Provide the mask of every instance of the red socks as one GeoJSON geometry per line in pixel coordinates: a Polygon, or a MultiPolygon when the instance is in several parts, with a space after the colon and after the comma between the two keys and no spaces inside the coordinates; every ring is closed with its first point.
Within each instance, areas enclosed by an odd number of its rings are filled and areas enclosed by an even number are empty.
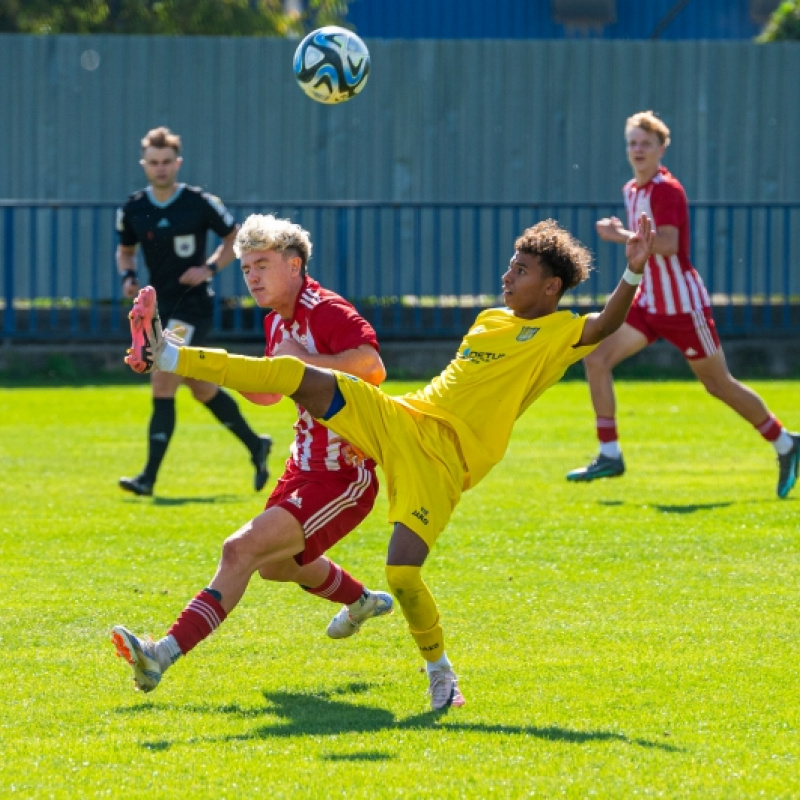
{"type": "Polygon", "coordinates": [[[776,441],[779,437],[783,429],[783,425],[781,423],[773,414],[771,414],[763,423],[754,426],[764,439],[770,442],[776,441]]]}
{"type": "Polygon", "coordinates": [[[324,582],[317,588],[301,587],[306,591],[314,595],[325,598],[333,602],[349,605],[357,601],[364,592],[364,585],[339,566],[333,562],[329,560],[329,572],[324,582]]]}
{"type": "Polygon", "coordinates": [[[618,435],[615,418],[596,417],[596,427],[597,437],[600,443],[607,443],[617,441],[618,435]]]}
{"type": "Polygon", "coordinates": [[[176,641],[181,651],[185,655],[217,629],[225,619],[227,615],[220,603],[208,589],[204,589],[194,597],[177,619],[168,632],[176,641]]]}

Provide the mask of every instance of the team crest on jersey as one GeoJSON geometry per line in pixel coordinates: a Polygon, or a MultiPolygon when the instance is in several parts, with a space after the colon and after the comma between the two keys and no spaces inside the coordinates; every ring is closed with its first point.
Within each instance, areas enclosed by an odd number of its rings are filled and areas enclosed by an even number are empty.
{"type": "Polygon", "coordinates": [[[174,250],[177,255],[184,258],[191,256],[195,251],[196,247],[195,242],[195,236],[191,234],[174,237],[174,250]]]}
{"type": "Polygon", "coordinates": [[[529,340],[535,336],[535,335],[541,329],[537,327],[523,326],[516,338],[516,340],[520,342],[524,342],[529,340]]]}

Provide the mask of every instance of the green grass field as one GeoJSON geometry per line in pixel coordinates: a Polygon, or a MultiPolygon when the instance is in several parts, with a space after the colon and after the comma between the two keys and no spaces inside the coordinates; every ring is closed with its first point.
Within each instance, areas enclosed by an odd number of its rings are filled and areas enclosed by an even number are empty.
{"type": "MultiPolygon", "coordinates": [[[[0,394],[0,459],[2,478],[0,617],[0,797],[417,798],[550,797],[787,798],[800,796],[800,486],[784,502],[775,498],[776,467],[772,449],[737,417],[690,382],[618,383],[627,476],[588,485],[567,485],[563,475],[594,453],[593,421],[585,383],[571,380],[553,388],[519,421],[505,461],[474,491],[467,493],[424,570],[439,602],[449,647],[468,704],[441,716],[428,713],[422,664],[400,614],[369,623],[356,638],[335,643],[324,635],[336,607],[290,586],[254,581],[242,603],[218,632],[175,666],[152,695],[134,693],[127,664],[115,658],[106,632],[116,622],[159,636],[213,574],[223,538],[260,510],[266,496],[253,494],[247,453],[187,393],[180,394],[178,428],[153,500],[123,495],[115,481],[141,468],[149,400],[147,385],[3,390],[0,394]]],[[[331,553],[369,585],[384,589],[383,563],[388,534],[384,497],[367,523],[331,553]]],[[[292,406],[286,401],[276,409],[246,409],[276,440],[271,466],[277,477],[291,438],[292,406]]],[[[753,382],[773,410],[790,425],[800,426],[800,382],[753,382]]]]}

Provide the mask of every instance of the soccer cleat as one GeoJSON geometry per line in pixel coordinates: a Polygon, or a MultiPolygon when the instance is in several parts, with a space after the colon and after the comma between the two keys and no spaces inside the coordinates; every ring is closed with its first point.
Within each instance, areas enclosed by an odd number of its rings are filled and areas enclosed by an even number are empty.
{"type": "Polygon", "coordinates": [[[446,709],[450,707],[460,707],[464,705],[465,701],[458,687],[456,676],[452,669],[448,668],[428,671],[429,683],[428,693],[430,697],[431,709],[435,711],[446,709]]]}
{"type": "Polygon", "coordinates": [[[327,628],[327,634],[330,638],[337,639],[347,638],[358,632],[362,624],[369,618],[387,615],[392,613],[394,604],[393,599],[387,592],[372,591],[366,599],[362,598],[360,608],[355,611],[350,610],[349,606],[345,605],[334,617],[327,628]]]}
{"type": "Polygon", "coordinates": [[[154,369],[157,358],[164,345],[164,339],[157,307],[155,289],[151,286],[146,286],[139,291],[129,316],[132,343],[124,360],[136,373],[149,373],[154,369]]]}
{"type": "Polygon", "coordinates": [[[790,435],[793,441],[793,447],[787,454],[778,456],[779,474],[777,489],[777,496],[782,499],[786,497],[797,481],[800,462],[800,434],[792,433],[790,435]]]}
{"type": "Polygon", "coordinates": [[[117,656],[125,659],[133,669],[135,687],[145,693],[153,691],[158,685],[162,676],[162,669],[155,656],[155,645],[152,641],[139,639],[124,627],[119,625],[113,627],[111,633],[111,639],[116,649],[117,656]]]}
{"type": "Polygon", "coordinates": [[[589,482],[597,479],[622,476],[625,471],[625,467],[623,459],[621,455],[617,458],[609,457],[602,454],[599,454],[588,466],[576,469],[569,472],[566,477],[568,481],[577,482],[589,482]]]}
{"type": "Polygon", "coordinates": [[[124,490],[139,496],[151,496],[153,493],[154,485],[143,473],[133,478],[123,477],[119,479],[119,486],[124,490]]]}
{"type": "Polygon", "coordinates": [[[257,492],[262,490],[268,481],[269,473],[267,461],[272,445],[272,440],[270,436],[266,435],[259,436],[261,442],[257,456],[252,459],[255,468],[254,483],[254,488],[257,492]]]}

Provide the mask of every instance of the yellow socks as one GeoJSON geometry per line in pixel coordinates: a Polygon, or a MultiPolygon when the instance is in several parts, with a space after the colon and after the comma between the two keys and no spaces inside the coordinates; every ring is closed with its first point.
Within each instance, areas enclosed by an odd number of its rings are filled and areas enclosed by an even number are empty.
{"type": "Polygon", "coordinates": [[[387,565],[386,570],[388,584],[399,604],[408,623],[410,632],[417,644],[424,659],[429,662],[437,661],[444,653],[444,634],[439,622],[439,613],[433,596],[422,579],[420,567],[387,565]]]}
{"type": "Polygon", "coordinates": [[[183,376],[206,381],[242,392],[262,393],[272,393],[290,396],[298,389],[305,371],[305,365],[298,359],[288,356],[281,356],[273,358],[254,358],[228,354],[225,350],[185,347],[181,347],[179,351],[178,362],[174,372],[183,376]]]}

